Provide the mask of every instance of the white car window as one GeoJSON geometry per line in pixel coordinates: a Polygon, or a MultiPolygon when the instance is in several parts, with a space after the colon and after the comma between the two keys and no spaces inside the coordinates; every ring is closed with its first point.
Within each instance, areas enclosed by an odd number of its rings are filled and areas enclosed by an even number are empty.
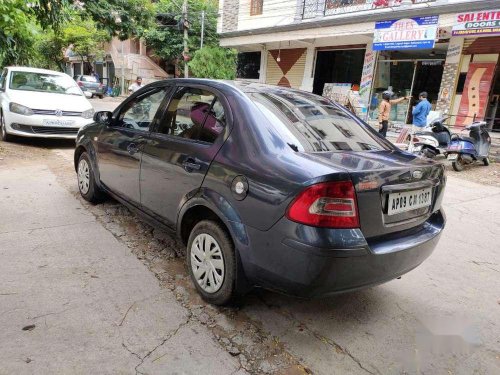
{"type": "Polygon", "coordinates": [[[9,86],[11,90],[31,91],[64,94],[69,95],[77,95],[81,97],[82,93],[77,84],[68,76],[43,73],[20,71],[12,71],[9,86]]]}

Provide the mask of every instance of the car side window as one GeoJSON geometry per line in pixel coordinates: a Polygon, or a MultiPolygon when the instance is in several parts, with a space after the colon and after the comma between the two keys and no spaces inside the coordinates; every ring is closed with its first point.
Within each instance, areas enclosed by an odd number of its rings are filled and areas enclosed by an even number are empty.
{"type": "Polygon", "coordinates": [[[215,95],[209,91],[197,88],[182,87],[177,89],[169,105],[166,115],[159,124],[157,131],[159,133],[175,136],[187,139],[200,140],[207,142],[213,143],[224,128],[225,122],[223,109],[215,95]]]}
{"type": "Polygon", "coordinates": [[[210,143],[214,143],[217,138],[223,131],[226,125],[226,119],[224,109],[219,99],[216,98],[213,103],[209,111],[205,120],[204,125],[200,134],[199,139],[202,141],[210,143]]]}
{"type": "Polygon", "coordinates": [[[114,126],[138,130],[149,131],[149,128],[155,116],[158,109],[170,88],[160,88],[145,93],[137,97],[131,101],[123,108],[115,122],[114,126]]]}

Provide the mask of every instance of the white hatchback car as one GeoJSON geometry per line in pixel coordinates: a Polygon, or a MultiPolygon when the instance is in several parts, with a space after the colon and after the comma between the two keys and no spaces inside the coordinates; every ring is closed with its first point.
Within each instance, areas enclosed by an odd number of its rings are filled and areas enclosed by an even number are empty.
{"type": "Polygon", "coordinates": [[[21,67],[6,67],[0,77],[0,124],[2,140],[9,141],[14,136],[75,139],[80,127],[93,122],[94,109],[74,80],[67,74],[50,70],[21,67]]]}

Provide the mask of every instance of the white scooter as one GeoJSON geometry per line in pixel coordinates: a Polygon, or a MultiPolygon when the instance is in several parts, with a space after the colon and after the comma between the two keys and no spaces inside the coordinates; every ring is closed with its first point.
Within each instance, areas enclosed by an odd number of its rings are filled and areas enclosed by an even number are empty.
{"type": "Polygon", "coordinates": [[[434,158],[438,155],[443,155],[446,157],[447,153],[447,149],[451,141],[451,134],[448,128],[443,124],[447,117],[439,117],[431,122],[430,124],[414,134],[413,139],[410,139],[410,145],[408,149],[410,152],[430,158],[434,158]]]}

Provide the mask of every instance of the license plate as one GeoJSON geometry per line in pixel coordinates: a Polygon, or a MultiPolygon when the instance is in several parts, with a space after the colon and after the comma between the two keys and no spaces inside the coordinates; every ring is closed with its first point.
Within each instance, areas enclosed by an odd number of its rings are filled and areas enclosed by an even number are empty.
{"type": "Polygon", "coordinates": [[[50,119],[44,119],[43,121],[43,125],[50,126],[70,126],[74,124],[74,121],[72,120],[51,119],[50,119]]]}
{"type": "Polygon", "coordinates": [[[432,187],[423,189],[405,192],[395,193],[389,194],[388,209],[388,215],[393,215],[413,210],[424,207],[430,206],[432,201],[432,187]]]}
{"type": "Polygon", "coordinates": [[[447,159],[451,161],[454,161],[458,159],[458,154],[454,153],[452,154],[448,154],[447,159]]]}

